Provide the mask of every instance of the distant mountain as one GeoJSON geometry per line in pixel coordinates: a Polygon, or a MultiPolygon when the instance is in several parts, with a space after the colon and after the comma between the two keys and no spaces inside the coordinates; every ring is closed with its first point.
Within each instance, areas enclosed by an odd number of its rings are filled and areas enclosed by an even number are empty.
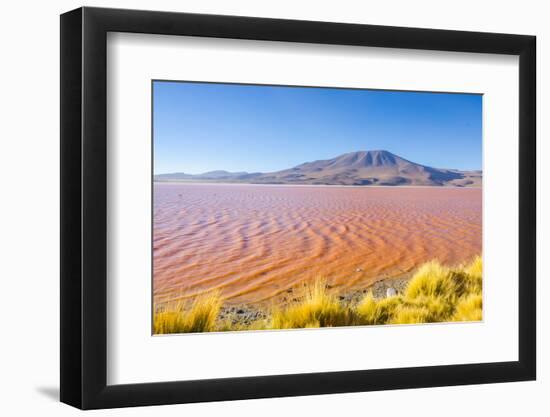
{"type": "Polygon", "coordinates": [[[193,176],[196,178],[213,179],[221,179],[238,178],[238,177],[243,175],[247,175],[247,173],[245,172],[230,172],[222,170],[215,170],[217,171],[212,171],[197,175],[193,176]]]}
{"type": "Polygon", "coordinates": [[[347,153],[328,160],[321,160],[304,163],[289,169],[268,173],[256,173],[217,171],[213,171],[197,175],[179,173],[156,175],[154,181],[196,181],[271,184],[307,184],[330,185],[356,185],[360,186],[377,185],[391,186],[396,185],[476,187],[481,186],[482,176],[482,171],[464,171],[449,169],[433,168],[409,161],[385,150],[372,150],[347,153]]]}
{"type": "Polygon", "coordinates": [[[183,181],[188,181],[207,180],[210,182],[224,182],[228,180],[231,181],[245,181],[263,175],[262,173],[232,172],[221,170],[217,170],[195,175],[183,173],[184,172],[177,173],[159,174],[154,176],[154,180],[158,182],[183,181]]]}

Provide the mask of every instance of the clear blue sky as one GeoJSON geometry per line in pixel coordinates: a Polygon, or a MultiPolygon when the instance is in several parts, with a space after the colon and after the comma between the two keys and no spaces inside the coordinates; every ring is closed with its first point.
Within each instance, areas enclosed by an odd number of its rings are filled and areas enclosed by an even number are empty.
{"type": "Polygon", "coordinates": [[[317,88],[284,87],[154,81],[153,85],[154,151],[154,174],[178,172],[194,174],[215,170],[265,172],[285,169],[309,161],[332,158],[344,153],[361,150],[387,150],[414,162],[440,168],[481,169],[482,111],[482,95],[426,93],[317,88]]]}

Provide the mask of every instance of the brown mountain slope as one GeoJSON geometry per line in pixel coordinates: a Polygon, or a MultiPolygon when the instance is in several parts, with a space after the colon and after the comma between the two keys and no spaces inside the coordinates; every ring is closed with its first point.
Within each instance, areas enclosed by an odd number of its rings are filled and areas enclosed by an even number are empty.
{"type": "Polygon", "coordinates": [[[372,151],[360,151],[347,153],[331,159],[308,162],[289,169],[268,173],[255,173],[249,174],[244,172],[234,173],[222,171],[224,175],[209,176],[208,173],[199,175],[179,174],[167,174],[154,176],[156,181],[196,181],[258,183],[263,184],[307,184],[340,185],[389,185],[442,186],[481,186],[482,176],[481,171],[464,171],[434,168],[414,163],[382,149],[372,151]]]}
{"type": "Polygon", "coordinates": [[[290,169],[264,174],[254,178],[254,182],[279,183],[360,185],[413,185],[436,186],[446,185],[461,186],[479,186],[481,182],[481,173],[432,168],[411,162],[387,151],[359,151],[341,155],[336,158],[305,163],[290,169]]]}

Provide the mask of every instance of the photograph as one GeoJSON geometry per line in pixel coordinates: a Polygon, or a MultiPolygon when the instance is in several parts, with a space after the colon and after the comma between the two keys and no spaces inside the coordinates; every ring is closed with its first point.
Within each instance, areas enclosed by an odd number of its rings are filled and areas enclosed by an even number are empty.
{"type": "Polygon", "coordinates": [[[153,80],[152,84],[153,152],[153,334],[188,333],[478,321],[482,319],[482,94],[451,93],[153,80]]]}
{"type": "MultiPolygon", "coordinates": [[[[401,21],[394,5],[300,7],[295,1],[290,9],[257,11],[246,7],[155,10],[65,5],[54,31],[46,12],[33,21],[44,36],[28,33],[29,48],[14,44],[23,62],[16,71],[36,70],[34,51],[46,51],[44,39],[58,48],[55,65],[46,65],[32,90],[44,89],[44,112],[31,113],[20,82],[8,83],[23,118],[15,123],[21,151],[9,153],[8,180],[21,196],[4,206],[26,214],[21,222],[5,215],[19,238],[9,240],[19,255],[7,281],[28,284],[20,265],[38,267],[36,291],[7,290],[8,310],[21,312],[19,294],[32,296],[31,305],[41,305],[37,331],[16,325],[17,347],[51,339],[28,373],[18,365],[8,370],[8,381],[30,381],[36,392],[12,395],[11,408],[45,409],[46,401],[72,412],[130,407],[146,414],[156,405],[174,415],[184,409],[212,408],[212,414],[251,415],[265,414],[265,404],[282,404],[292,414],[323,410],[327,416],[346,410],[387,411],[388,405],[406,415],[438,415],[452,403],[457,416],[470,413],[474,402],[480,415],[513,408],[515,398],[535,416],[542,402],[537,344],[548,336],[541,328],[537,297],[540,242],[541,163],[546,156],[537,151],[540,36],[550,32],[541,14],[519,6],[491,19],[490,11],[479,10],[477,21],[465,7],[430,17],[416,6],[401,21]],[[45,233],[46,252],[26,249],[41,227],[56,228],[45,233]],[[59,129],[59,143],[52,146],[41,133],[49,124],[59,129]],[[45,279],[46,256],[57,269],[56,284],[45,279]],[[55,221],[44,221],[43,202],[51,196],[55,221]],[[42,165],[58,169],[55,178],[35,178],[42,165]],[[456,402],[456,390],[468,390],[473,400],[456,402]],[[31,136],[42,150],[29,152],[31,136]],[[58,257],[50,242],[59,237],[58,257]],[[40,222],[22,234],[20,226],[40,222]],[[330,395],[329,408],[317,403],[330,395]],[[41,82],[54,75],[56,82],[41,82]]],[[[280,415],[282,408],[270,407],[268,414],[280,415]]]]}

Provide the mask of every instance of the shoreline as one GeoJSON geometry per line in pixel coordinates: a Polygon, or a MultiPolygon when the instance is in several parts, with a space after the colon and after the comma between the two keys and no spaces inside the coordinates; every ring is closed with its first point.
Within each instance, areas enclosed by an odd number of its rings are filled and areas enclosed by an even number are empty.
{"type": "MultiPolygon", "coordinates": [[[[363,288],[353,289],[340,293],[336,293],[335,296],[339,303],[344,306],[356,306],[371,291],[374,299],[379,300],[390,297],[388,290],[394,290],[393,295],[402,295],[412,277],[411,273],[403,276],[388,278],[384,278],[369,285],[363,288]]],[[[250,303],[222,304],[216,322],[220,325],[225,322],[229,321],[231,326],[242,327],[247,327],[259,320],[267,319],[269,310],[264,302],[258,303],[250,303]]],[[[287,289],[279,296],[273,299],[279,301],[274,304],[279,308],[284,309],[294,304],[304,301],[304,294],[297,294],[301,289],[301,287],[292,287],[287,289]]],[[[333,288],[327,284],[326,289],[333,288]]]]}
{"type": "Polygon", "coordinates": [[[167,306],[154,312],[154,334],[207,332],[332,327],[385,324],[410,324],[452,321],[479,321],[483,319],[482,298],[482,259],[478,254],[471,262],[455,266],[445,266],[434,260],[421,265],[412,276],[404,276],[382,280],[362,289],[338,293],[324,280],[304,283],[286,290],[294,298],[285,305],[267,307],[262,305],[225,305],[218,292],[213,292],[198,298],[187,306],[167,306]]]}
{"type": "Polygon", "coordinates": [[[249,186],[285,187],[320,187],[343,188],[411,188],[434,189],[482,189],[482,186],[463,186],[443,185],[439,186],[435,185],[432,186],[428,185],[355,185],[333,184],[295,184],[273,183],[242,183],[238,182],[196,181],[153,181],[153,185],[159,184],[180,185],[210,185],[249,186]]]}

